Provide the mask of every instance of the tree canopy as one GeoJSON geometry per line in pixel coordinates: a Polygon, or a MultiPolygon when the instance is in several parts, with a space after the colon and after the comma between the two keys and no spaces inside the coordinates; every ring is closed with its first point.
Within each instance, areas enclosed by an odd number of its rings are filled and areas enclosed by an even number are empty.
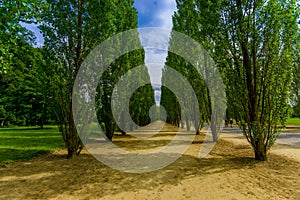
{"type": "MultiPolygon", "coordinates": [[[[54,114],[68,151],[68,158],[80,153],[83,145],[78,135],[73,117],[73,87],[79,69],[85,59],[97,45],[119,33],[138,27],[136,10],[133,5],[134,0],[46,0],[42,1],[32,0],[2,0],[0,4],[0,124],[2,126],[10,123],[20,125],[38,125],[42,127],[44,123],[53,121],[54,114]],[[23,23],[35,23],[43,34],[45,42],[42,48],[33,47],[36,38],[33,33],[21,25],[23,23]]],[[[176,0],[178,10],[173,14],[173,32],[177,31],[183,33],[202,45],[209,54],[203,54],[203,59],[212,57],[221,74],[226,87],[227,105],[228,109],[226,117],[235,119],[253,148],[256,160],[267,160],[267,153],[278,137],[292,108],[292,116],[299,117],[300,109],[299,28],[299,2],[292,0],[176,0]]],[[[136,32],[129,42],[136,44],[140,49],[122,55],[109,65],[98,82],[95,102],[98,122],[102,127],[108,139],[112,140],[115,131],[120,131],[124,134],[138,125],[143,126],[151,122],[148,112],[155,104],[153,87],[149,84],[138,88],[129,99],[129,107],[125,108],[122,103],[127,94],[115,87],[127,77],[130,81],[123,84],[141,84],[150,79],[144,60],[145,54],[136,32]],[[120,114],[118,119],[114,119],[111,106],[118,107],[120,114]],[[139,72],[133,75],[129,72],[137,66],[141,66],[139,72]],[[129,123],[128,112],[136,125],[129,123]]],[[[215,103],[212,99],[206,80],[209,77],[200,77],[193,65],[175,53],[169,52],[166,61],[162,81],[166,82],[166,75],[171,67],[182,74],[194,89],[200,111],[198,115],[188,94],[182,87],[182,92],[188,103],[184,106],[196,112],[190,112],[181,108],[177,98],[168,87],[162,87],[161,105],[167,110],[167,122],[189,129],[193,126],[198,134],[205,123],[214,124],[213,115],[215,103]]],[[[178,42],[171,32],[170,48],[178,42]]],[[[111,52],[117,51],[117,48],[109,47],[111,52]]],[[[214,140],[218,140],[218,135],[213,133],[214,140]]]]}
{"type": "MultiPolygon", "coordinates": [[[[179,25],[184,33],[200,42],[208,51],[216,63],[223,76],[223,80],[226,85],[227,100],[230,115],[239,121],[239,125],[242,130],[253,147],[255,154],[255,158],[259,160],[267,160],[267,150],[273,145],[281,130],[285,125],[285,121],[288,116],[288,102],[291,86],[292,77],[295,55],[292,46],[296,44],[297,30],[298,30],[297,21],[299,10],[295,1],[281,1],[273,0],[263,1],[249,0],[245,1],[239,0],[235,1],[223,0],[196,1],[192,0],[177,0],[178,11],[173,17],[181,19],[174,22],[174,26],[179,25]]],[[[186,67],[181,66],[182,69],[186,67]]]]}

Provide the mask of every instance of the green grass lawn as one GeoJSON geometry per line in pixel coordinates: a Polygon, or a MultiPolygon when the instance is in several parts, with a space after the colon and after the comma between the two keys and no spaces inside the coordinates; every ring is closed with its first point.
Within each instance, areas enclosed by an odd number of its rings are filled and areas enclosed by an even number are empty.
{"type": "Polygon", "coordinates": [[[300,118],[291,118],[287,120],[287,125],[300,125],[300,118]]]}
{"type": "Polygon", "coordinates": [[[42,129],[38,128],[26,127],[1,128],[0,129],[0,165],[16,161],[25,160],[41,154],[52,152],[56,150],[60,149],[64,147],[63,139],[56,126],[49,126],[42,129]]]}

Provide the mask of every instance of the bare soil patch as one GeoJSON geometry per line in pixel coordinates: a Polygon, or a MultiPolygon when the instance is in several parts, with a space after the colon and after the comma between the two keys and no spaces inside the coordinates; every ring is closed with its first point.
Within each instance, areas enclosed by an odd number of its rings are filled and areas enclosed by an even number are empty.
{"type": "MultiPolygon", "coordinates": [[[[110,168],[104,165],[84,150],[81,155],[70,160],[65,160],[66,150],[61,150],[52,154],[40,156],[27,161],[10,164],[0,168],[0,199],[119,199],[300,199],[300,161],[280,154],[271,153],[267,162],[254,161],[251,147],[239,139],[221,138],[210,154],[200,159],[198,155],[205,134],[199,134],[195,139],[188,151],[172,164],[160,170],[152,172],[137,174],[121,172],[110,168]]],[[[141,140],[127,136],[118,136],[114,138],[117,145],[131,150],[140,149],[144,146],[155,148],[164,145],[173,137],[178,128],[166,125],[161,132],[148,140],[141,140]]],[[[299,152],[300,148],[293,148],[294,152],[299,152]]]]}

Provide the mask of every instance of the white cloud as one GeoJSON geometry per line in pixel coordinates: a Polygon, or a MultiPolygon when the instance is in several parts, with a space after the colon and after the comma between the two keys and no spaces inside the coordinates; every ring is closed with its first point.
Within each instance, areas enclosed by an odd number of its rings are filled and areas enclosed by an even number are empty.
{"type": "Polygon", "coordinates": [[[135,7],[137,8],[139,17],[139,26],[142,27],[158,27],[166,29],[171,29],[172,27],[172,16],[174,12],[176,9],[176,5],[175,0],[136,0],[135,3],[135,7]]]}
{"type": "Polygon", "coordinates": [[[163,50],[167,50],[168,48],[170,33],[169,31],[166,31],[166,29],[154,28],[143,28],[139,29],[139,34],[142,45],[146,48],[153,48],[163,50]]]}
{"type": "Polygon", "coordinates": [[[160,11],[156,13],[157,17],[157,18],[160,22],[160,23],[159,27],[167,29],[171,29],[172,27],[172,17],[174,13],[176,10],[176,5],[175,0],[163,0],[159,1],[161,2],[163,6],[161,10],[158,10],[160,11]]]}
{"type": "Polygon", "coordinates": [[[141,28],[143,29],[139,29],[139,35],[140,39],[145,51],[145,62],[148,68],[148,70],[150,77],[152,83],[159,84],[161,83],[162,71],[167,56],[168,50],[170,33],[168,30],[159,28],[141,28]]]}
{"type": "Polygon", "coordinates": [[[162,72],[163,65],[159,64],[152,63],[148,63],[147,65],[148,69],[148,72],[150,76],[151,83],[154,84],[159,84],[159,85],[161,84],[162,72]]]}

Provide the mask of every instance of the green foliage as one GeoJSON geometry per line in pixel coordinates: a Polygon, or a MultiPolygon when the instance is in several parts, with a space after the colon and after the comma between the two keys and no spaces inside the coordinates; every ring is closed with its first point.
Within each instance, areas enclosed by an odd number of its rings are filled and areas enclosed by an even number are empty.
{"type": "Polygon", "coordinates": [[[64,147],[63,141],[56,127],[50,127],[43,129],[28,127],[1,128],[0,129],[0,155],[1,153],[0,161],[0,165],[16,161],[26,160],[38,155],[41,154],[52,152],[64,147]]]}
{"type": "Polygon", "coordinates": [[[21,22],[28,23],[37,23],[40,19],[40,13],[49,6],[44,1],[30,0],[15,0],[11,1],[5,0],[0,3],[1,22],[0,25],[0,103],[0,120],[1,126],[11,123],[16,124],[39,124],[41,127],[46,119],[46,114],[51,115],[48,111],[45,100],[46,98],[44,89],[47,85],[45,84],[44,77],[40,70],[43,66],[43,59],[40,50],[34,48],[30,45],[34,44],[35,37],[33,33],[20,25],[21,22]]]}
{"type": "MultiPolygon", "coordinates": [[[[145,86],[138,88],[133,94],[130,100],[129,110],[132,118],[135,123],[140,126],[144,126],[150,123],[151,121],[149,114],[149,111],[152,106],[155,105],[154,96],[154,90],[153,90],[151,85],[145,85],[145,86]]],[[[150,77],[146,77],[149,78],[150,80],[150,77]]]]}
{"type": "Polygon", "coordinates": [[[0,100],[1,104],[0,115],[0,121],[2,126],[7,123],[22,125],[37,125],[41,126],[51,118],[51,112],[47,103],[47,84],[45,75],[42,70],[45,65],[42,53],[40,49],[35,48],[24,42],[18,42],[17,45],[21,48],[16,48],[11,52],[13,56],[11,66],[11,68],[7,69],[6,73],[1,75],[3,77],[1,80],[1,96],[0,100]]]}
{"type": "MultiPolygon", "coordinates": [[[[129,125],[128,124],[129,119],[124,118],[126,112],[125,105],[119,105],[125,95],[118,92],[117,97],[120,100],[116,100],[118,109],[122,113],[120,119],[114,119],[111,108],[112,95],[115,85],[123,79],[121,77],[135,67],[142,66],[142,69],[139,75],[131,78],[131,82],[125,84],[138,84],[142,82],[142,80],[150,80],[146,67],[144,64],[144,52],[142,48],[131,52],[121,56],[110,65],[103,74],[100,80],[97,88],[96,101],[97,116],[99,124],[104,124],[105,133],[108,139],[111,141],[115,130],[121,128],[122,133],[126,134],[126,130],[136,128],[129,125]],[[116,127],[116,120],[120,121],[122,127],[116,127]]],[[[120,1],[111,1],[107,2],[103,1],[102,7],[104,16],[101,17],[107,20],[102,22],[103,31],[105,31],[103,35],[107,38],[124,31],[137,28],[137,14],[132,1],[118,0],[120,1]]],[[[151,86],[148,85],[136,91],[130,99],[130,111],[132,119],[139,125],[145,125],[150,122],[148,115],[148,109],[155,104],[154,97],[154,92],[151,86]]],[[[138,36],[138,32],[136,35],[126,42],[133,44],[141,45],[138,36]]],[[[112,48],[112,52],[116,49],[112,48]]]]}
{"type": "MultiPolygon", "coordinates": [[[[165,108],[167,114],[167,118],[166,120],[167,122],[176,126],[179,126],[181,118],[180,107],[178,100],[171,90],[164,86],[162,86],[161,91],[162,89],[161,96],[161,100],[160,104],[165,108]]],[[[162,81],[164,81],[164,76],[162,76],[162,81]]],[[[164,75],[164,70],[163,73],[164,75]]]]}
{"type": "Polygon", "coordinates": [[[294,57],[293,49],[293,45],[296,41],[297,25],[297,14],[296,1],[279,1],[275,0],[265,1],[244,1],[238,0],[235,2],[224,0],[218,1],[197,1],[197,10],[199,11],[201,32],[200,36],[211,51],[212,56],[218,64],[223,73],[225,82],[227,87],[227,92],[229,112],[237,119],[247,138],[254,148],[256,160],[267,160],[266,152],[274,143],[279,134],[281,127],[284,127],[286,118],[288,117],[288,107],[287,100],[289,96],[290,86],[292,78],[292,69],[294,57]]]}
{"type": "MultiPolygon", "coordinates": [[[[174,16],[173,21],[174,27],[180,27],[179,30],[193,38],[203,45],[213,58],[223,75],[223,80],[226,85],[226,90],[228,106],[228,116],[234,118],[239,121],[239,124],[254,149],[256,159],[261,160],[267,160],[266,152],[274,143],[280,132],[281,127],[285,127],[285,122],[288,116],[289,105],[287,101],[290,95],[290,87],[292,79],[293,66],[298,66],[296,60],[296,56],[299,52],[296,44],[299,44],[299,35],[297,23],[297,19],[299,16],[299,7],[297,7],[295,0],[290,1],[284,0],[285,1],[270,0],[256,1],[252,0],[246,1],[239,0],[235,1],[223,0],[177,0],[178,11],[174,16]]],[[[299,91],[299,85],[294,78],[294,91],[299,91]]],[[[293,71],[296,73],[295,78],[298,74],[297,71],[293,71]]],[[[187,68],[182,65],[181,68],[187,68]]]]}
{"type": "MultiPolygon", "coordinates": [[[[180,120],[184,120],[187,127],[189,130],[190,125],[188,124],[192,123],[198,133],[203,126],[205,122],[209,122],[211,114],[211,108],[208,90],[205,83],[204,78],[199,76],[197,69],[192,65],[179,56],[173,53],[169,52],[167,58],[166,65],[173,68],[182,74],[186,78],[193,88],[197,97],[198,102],[200,111],[200,116],[195,116],[195,113],[189,113],[185,110],[182,110],[185,119],[180,120]]],[[[177,10],[173,17],[173,30],[183,33],[187,35],[200,43],[202,42],[199,37],[199,32],[198,27],[199,17],[195,9],[195,4],[193,1],[181,0],[177,0],[177,10]]],[[[170,91],[163,87],[162,91],[161,104],[166,108],[168,115],[167,121],[172,124],[179,125],[180,117],[180,112],[178,101],[172,96],[170,96],[170,91]]],[[[187,99],[192,95],[187,93],[183,88],[182,92],[186,98],[186,102],[190,105],[195,105],[192,103],[190,103],[191,99],[187,99]]],[[[171,37],[170,44],[171,45],[178,42],[171,37]]],[[[164,68],[162,81],[164,81],[164,74],[168,73],[166,68],[165,70],[164,68]]],[[[194,110],[193,108],[190,110],[194,110]]],[[[182,126],[184,125],[182,122],[182,126]]]]}
{"type": "Polygon", "coordinates": [[[300,31],[298,28],[298,36],[296,40],[296,42],[293,46],[294,54],[295,54],[294,59],[294,66],[292,86],[291,97],[291,102],[293,110],[292,115],[294,117],[300,117],[300,31]]]}
{"type": "Polygon", "coordinates": [[[52,106],[56,115],[59,129],[62,133],[64,141],[68,150],[68,158],[71,158],[75,154],[79,155],[83,147],[80,139],[77,133],[73,119],[72,108],[72,92],[75,78],[84,58],[95,45],[96,34],[101,29],[93,29],[95,35],[91,35],[91,28],[98,28],[101,24],[99,14],[92,11],[100,6],[98,1],[84,2],[80,0],[76,1],[69,1],[47,0],[47,4],[51,5],[45,12],[41,14],[42,21],[39,27],[43,34],[45,41],[45,45],[44,49],[48,65],[45,72],[49,78],[51,88],[49,89],[53,92],[52,101],[52,106]]]}
{"type": "MultiPolygon", "coordinates": [[[[105,1],[92,0],[87,2],[82,0],[72,1],[47,0],[46,2],[50,5],[47,11],[41,14],[42,18],[42,22],[39,27],[42,31],[45,41],[45,47],[44,47],[47,64],[44,71],[47,75],[51,87],[49,89],[53,95],[49,96],[52,100],[51,104],[57,117],[59,128],[62,133],[68,152],[68,158],[71,158],[76,153],[78,156],[83,146],[76,129],[73,118],[72,109],[73,104],[72,95],[74,82],[79,69],[83,61],[96,46],[105,40],[120,32],[134,28],[137,28],[137,15],[136,11],[133,7],[133,1],[123,0],[103,0],[105,1]]],[[[118,81],[119,77],[124,74],[127,70],[142,63],[144,54],[142,50],[122,56],[116,60],[106,71],[99,82],[99,86],[97,90],[96,100],[98,121],[104,128],[109,138],[111,138],[115,129],[114,120],[110,109],[111,99],[114,84],[118,81]]],[[[113,52],[115,48],[109,49],[113,52]]],[[[133,38],[134,43],[137,38],[133,38]]]]}
{"type": "Polygon", "coordinates": [[[0,74],[6,73],[10,67],[12,62],[13,54],[13,49],[18,49],[18,42],[22,41],[22,42],[26,41],[27,42],[34,43],[35,37],[32,32],[21,26],[19,22],[32,23],[37,23],[40,19],[40,13],[49,6],[44,1],[32,0],[4,0],[0,2],[0,11],[1,15],[0,22],[0,74]]]}

